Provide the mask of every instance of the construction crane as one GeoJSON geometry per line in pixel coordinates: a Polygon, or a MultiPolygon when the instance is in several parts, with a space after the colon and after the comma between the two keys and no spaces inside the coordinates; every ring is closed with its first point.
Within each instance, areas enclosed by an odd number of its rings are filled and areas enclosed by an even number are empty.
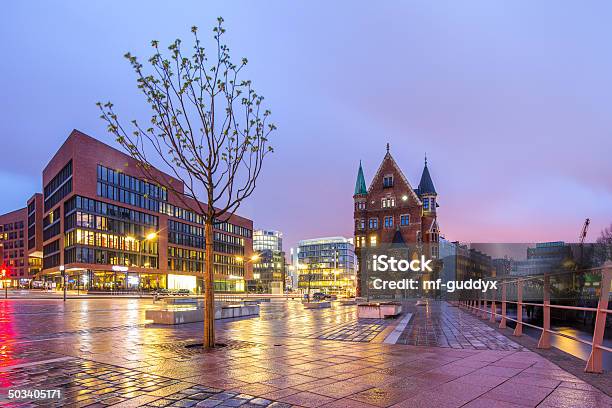
{"type": "Polygon", "coordinates": [[[581,246],[582,247],[587,234],[590,223],[590,219],[588,218],[586,218],[581,231],[579,238],[579,242],[581,246]]]}
{"type": "MultiPolygon", "coordinates": [[[[584,243],[588,230],[590,223],[590,219],[586,218],[579,236],[579,240],[580,258],[578,268],[580,269],[584,268],[584,243]]],[[[584,287],[585,280],[584,271],[578,275],[578,282],[580,290],[580,296],[582,299],[582,294],[584,287]]],[[[583,317],[586,318],[586,312],[583,317]]]]}

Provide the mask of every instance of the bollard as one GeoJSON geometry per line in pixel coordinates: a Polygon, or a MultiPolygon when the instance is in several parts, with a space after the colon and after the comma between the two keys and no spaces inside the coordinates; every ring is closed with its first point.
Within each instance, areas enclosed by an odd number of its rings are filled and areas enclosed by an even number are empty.
{"type": "Polygon", "coordinates": [[[496,302],[495,302],[497,294],[497,293],[496,289],[493,293],[492,291],[492,296],[491,311],[490,322],[495,323],[496,321],[496,302]]]}
{"type": "Polygon", "coordinates": [[[602,275],[600,287],[600,294],[597,308],[595,325],[592,343],[592,349],[585,370],[586,372],[595,373],[603,373],[602,354],[602,349],[600,347],[603,342],[605,328],[606,324],[610,285],[612,280],[612,263],[607,261],[602,270],[602,275]]]}
{"type": "Polygon", "coordinates": [[[523,281],[518,279],[517,284],[517,319],[516,326],[513,333],[514,336],[522,336],[522,311],[523,305],[522,301],[523,301],[522,297],[523,281]]]}
{"type": "Polygon", "coordinates": [[[550,340],[550,279],[549,275],[544,275],[543,300],[543,329],[538,343],[537,348],[545,349],[549,349],[551,347],[550,340]]]}
{"type": "Polygon", "coordinates": [[[506,300],[507,296],[506,283],[502,283],[502,294],[501,315],[501,319],[500,323],[499,328],[506,328],[506,307],[507,309],[506,300]]]}
{"type": "Polygon", "coordinates": [[[485,292],[483,292],[483,305],[480,317],[484,320],[488,319],[487,312],[487,293],[485,292]]]}

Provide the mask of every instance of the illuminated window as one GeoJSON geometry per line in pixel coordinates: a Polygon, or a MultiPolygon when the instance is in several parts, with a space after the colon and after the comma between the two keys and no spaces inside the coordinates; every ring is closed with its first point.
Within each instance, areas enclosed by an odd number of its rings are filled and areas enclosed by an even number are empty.
{"type": "Polygon", "coordinates": [[[370,235],[370,245],[371,247],[375,247],[377,244],[377,239],[376,235],[372,235],[371,237],[370,235]]]}
{"type": "Polygon", "coordinates": [[[383,198],[381,204],[382,202],[382,208],[388,208],[395,207],[395,199],[392,197],[386,197],[388,198],[383,198]]]}
{"type": "Polygon", "coordinates": [[[391,216],[388,216],[384,217],[384,226],[385,228],[389,228],[393,227],[393,217],[391,216]]]}
{"type": "Polygon", "coordinates": [[[370,218],[369,221],[369,228],[372,229],[378,229],[378,218],[370,218]]]}
{"type": "Polygon", "coordinates": [[[409,225],[409,214],[405,214],[400,216],[400,224],[401,226],[405,226],[409,225]]]}

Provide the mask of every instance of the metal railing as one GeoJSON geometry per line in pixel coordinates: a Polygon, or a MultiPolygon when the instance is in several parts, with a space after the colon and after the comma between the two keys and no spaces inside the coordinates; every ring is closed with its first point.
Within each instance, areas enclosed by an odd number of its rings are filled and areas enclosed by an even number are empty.
{"type": "Polygon", "coordinates": [[[507,328],[507,320],[517,323],[512,334],[520,337],[523,333],[523,326],[534,328],[542,331],[537,347],[543,349],[549,349],[551,345],[551,335],[561,336],[591,346],[591,351],[585,369],[588,373],[603,373],[603,352],[612,352],[612,348],[603,345],[604,334],[606,326],[607,315],[612,312],[608,307],[612,274],[612,262],[607,262],[604,266],[590,269],[583,272],[596,273],[601,273],[600,290],[597,307],[586,307],[551,304],[551,291],[550,278],[562,274],[546,274],[542,276],[528,277],[505,281],[500,281],[501,287],[500,313],[498,313],[498,301],[496,292],[489,294],[480,292],[472,298],[458,301],[459,306],[469,309],[474,314],[495,324],[500,316],[499,328],[507,328]],[[551,329],[551,309],[569,310],[595,313],[595,323],[591,342],[587,340],[551,329]],[[527,281],[543,280],[543,303],[524,302],[523,297],[523,287],[527,281]],[[523,306],[543,308],[543,326],[539,326],[523,321],[523,306]],[[516,301],[507,300],[508,287],[516,284],[516,301]],[[507,311],[507,304],[517,305],[516,319],[508,316],[507,311]]]}

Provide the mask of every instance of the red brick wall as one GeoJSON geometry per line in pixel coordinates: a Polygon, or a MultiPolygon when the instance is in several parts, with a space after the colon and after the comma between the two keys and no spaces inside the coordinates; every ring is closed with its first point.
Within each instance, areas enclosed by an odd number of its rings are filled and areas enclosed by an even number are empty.
{"type": "Polygon", "coordinates": [[[0,234],[15,232],[17,238],[8,240],[12,243],[17,243],[23,240],[23,246],[19,248],[8,248],[8,241],[0,241],[3,245],[1,264],[8,266],[7,278],[17,279],[28,277],[27,224],[27,208],[23,208],[12,212],[0,215],[0,225],[11,224],[18,222],[23,222],[23,230],[19,229],[14,229],[11,231],[2,231],[0,234]],[[23,236],[21,239],[19,236],[20,231],[23,231],[23,236]],[[23,256],[19,255],[23,252],[23,256]],[[23,275],[19,274],[23,271],[23,275]]]}

